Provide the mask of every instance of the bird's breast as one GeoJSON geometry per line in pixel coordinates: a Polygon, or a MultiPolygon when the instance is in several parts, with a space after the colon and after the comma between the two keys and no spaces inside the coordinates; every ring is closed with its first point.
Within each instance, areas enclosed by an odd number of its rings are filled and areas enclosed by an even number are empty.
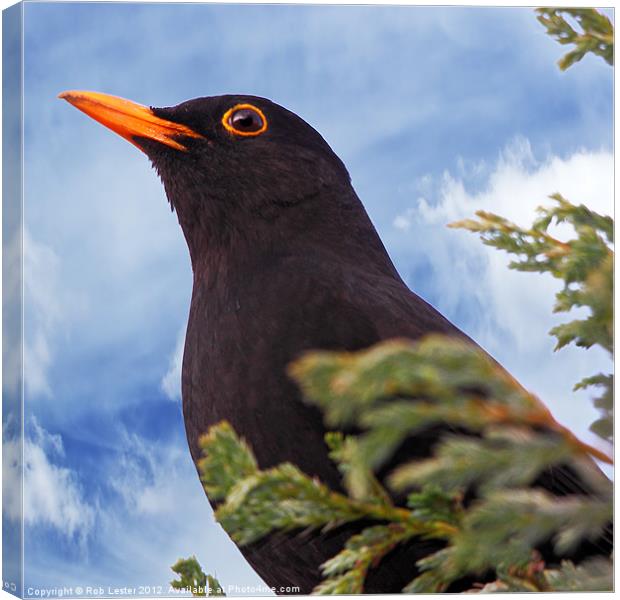
{"type": "Polygon", "coordinates": [[[320,411],[304,403],[296,386],[287,376],[286,367],[307,345],[298,336],[290,335],[289,320],[275,304],[258,295],[253,297],[231,295],[226,300],[196,296],[192,302],[186,338],[182,372],[183,411],[188,441],[194,462],[200,458],[199,438],[213,425],[225,419],[247,441],[255,453],[260,466],[264,468],[288,461],[338,486],[339,476],[329,459],[323,437],[325,432],[320,411]]]}

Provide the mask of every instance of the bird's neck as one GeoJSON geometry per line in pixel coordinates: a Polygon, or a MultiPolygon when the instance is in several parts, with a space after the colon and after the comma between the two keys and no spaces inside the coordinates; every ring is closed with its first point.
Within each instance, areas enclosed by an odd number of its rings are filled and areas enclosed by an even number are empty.
{"type": "Polygon", "coordinates": [[[225,279],[227,273],[242,272],[250,276],[255,269],[271,260],[277,260],[283,256],[299,256],[327,261],[335,261],[346,267],[367,269],[381,275],[400,279],[398,273],[366,212],[353,189],[349,188],[344,196],[341,190],[337,198],[331,198],[327,193],[301,202],[238,216],[239,225],[235,221],[235,215],[213,213],[206,219],[187,219],[185,215],[178,215],[189,248],[195,280],[205,283],[225,279]]]}

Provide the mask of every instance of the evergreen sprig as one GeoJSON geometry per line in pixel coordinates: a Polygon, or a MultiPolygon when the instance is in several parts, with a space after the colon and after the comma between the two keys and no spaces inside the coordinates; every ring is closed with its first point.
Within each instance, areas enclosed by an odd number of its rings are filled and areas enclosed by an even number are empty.
{"type": "Polygon", "coordinates": [[[591,53],[602,57],[608,64],[613,65],[614,36],[613,26],[608,18],[595,9],[589,8],[539,8],[537,19],[547,28],[547,33],[555,38],[562,45],[572,44],[576,47],[566,54],[558,63],[560,69],[565,70],[583,58],[586,54],[591,53]],[[575,20],[580,28],[581,32],[572,27],[563,15],[575,20]]]}
{"type": "MultiPolygon", "coordinates": [[[[365,432],[355,438],[357,461],[363,468],[375,470],[382,466],[404,439],[432,425],[442,423],[481,432],[492,426],[543,426],[555,432],[577,453],[591,454],[606,462],[610,459],[601,452],[582,443],[568,430],[555,421],[548,409],[483,351],[469,343],[452,337],[430,335],[419,341],[391,340],[355,353],[344,353],[325,351],[308,353],[290,367],[289,372],[299,385],[307,401],[317,405],[324,411],[326,422],[333,427],[357,426],[365,432]]],[[[347,475],[350,480],[357,465],[351,464],[347,475]]]]}
{"type": "Polygon", "coordinates": [[[548,590],[558,590],[589,592],[610,591],[610,584],[613,580],[613,561],[602,559],[592,559],[583,562],[580,566],[575,566],[571,561],[563,561],[560,569],[553,569],[544,571],[546,586],[548,590]]]}
{"type": "Polygon", "coordinates": [[[316,587],[313,593],[319,595],[344,594],[358,594],[363,593],[365,579],[369,569],[378,562],[397,545],[413,537],[416,533],[402,524],[391,524],[386,526],[380,525],[366,528],[360,533],[351,537],[347,542],[344,549],[334,557],[323,564],[322,573],[326,579],[316,587]]]}
{"type": "Polygon", "coordinates": [[[204,454],[198,466],[201,473],[201,479],[206,492],[213,501],[225,499],[239,480],[255,475],[258,471],[256,460],[250,448],[242,441],[238,437],[228,422],[222,422],[218,427],[212,428],[200,441],[204,454]]]}
{"type": "MultiPolygon", "coordinates": [[[[556,539],[557,552],[565,552],[582,537],[598,536],[611,517],[611,483],[591,465],[588,454],[607,460],[604,454],[578,441],[572,433],[557,423],[545,407],[482,351],[460,340],[433,335],[416,342],[401,340],[389,341],[355,353],[312,352],[296,362],[289,371],[301,386],[306,400],[321,407],[332,426],[355,426],[364,432],[355,437],[355,462],[350,461],[344,482],[351,481],[356,468],[376,470],[390,458],[404,439],[438,423],[456,428],[460,427],[478,435],[445,435],[431,458],[399,465],[387,480],[396,492],[413,487],[423,490],[422,497],[438,491],[444,496],[424,505],[432,517],[456,527],[448,537],[450,546],[417,563],[422,572],[404,591],[413,592],[440,592],[458,579],[495,570],[499,575],[511,567],[510,581],[498,579],[511,589],[533,589],[534,581],[526,577],[537,545],[549,538],[556,539]],[[540,475],[556,466],[570,464],[597,493],[593,499],[583,497],[562,501],[542,491],[527,489],[540,475]],[[446,498],[458,498],[473,485],[481,498],[468,508],[446,501],[446,498]]],[[[420,520],[420,507],[411,504],[420,494],[412,494],[409,506],[420,520]]],[[[535,589],[546,589],[542,578],[535,589]]]]}
{"type": "MultiPolygon", "coordinates": [[[[317,479],[306,475],[291,463],[284,463],[276,467],[264,470],[257,469],[248,475],[241,475],[237,481],[228,491],[225,500],[215,511],[215,517],[234,540],[241,545],[249,544],[275,531],[301,530],[314,528],[327,529],[363,519],[373,519],[377,521],[388,521],[403,527],[412,535],[424,535],[444,537],[454,530],[449,524],[436,521],[431,523],[417,518],[409,510],[393,505],[389,495],[382,487],[380,495],[360,499],[332,491],[317,479]]],[[[209,434],[202,438],[201,446],[206,456],[211,456],[210,461],[201,463],[203,481],[211,481],[211,472],[229,469],[228,454],[222,451],[224,443],[231,455],[249,454],[250,462],[255,463],[255,459],[242,439],[236,436],[228,423],[224,422],[210,428],[209,434]]],[[[382,486],[375,480],[376,489],[382,486]]]]}
{"type": "MultiPolygon", "coordinates": [[[[480,234],[483,243],[517,256],[508,267],[522,271],[547,273],[563,282],[563,287],[556,295],[554,313],[566,313],[575,308],[585,308],[589,312],[586,316],[556,326],[549,332],[557,338],[556,350],[571,343],[586,348],[597,345],[613,354],[613,275],[614,253],[611,247],[613,243],[613,220],[607,216],[600,215],[584,206],[570,203],[559,194],[552,194],[555,206],[538,208],[539,217],[530,228],[523,228],[497,215],[484,211],[477,211],[477,220],[468,219],[453,223],[450,227],[461,228],[480,234]],[[549,234],[548,229],[552,223],[570,225],[577,235],[568,241],[561,241],[549,234]]],[[[592,431],[607,441],[611,441],[613,422],[613,374],[598,374],[576,383],[575,390],[598,385],[603,391],[594,404],[601,411],[601,416],[591,427],[592,431]]]]}
{"type": "MultiPolygon", "coordinates": [[[[402,591],[410,593],[435,593],[444,591],[453,582],[473,573],[480,575],[494,570],[497,578],[493,583],[480,587],[485,591],[573,591],[575,583],[564,577],[578,568],[571,561],[563,561],[561,571],[547,570],[535,548],[539,544],[551,540],[557,552],[563,553],[573,548],[582,540],[593,540],[605,534],[605,528],[613,517],[611,495],[605,499],[579,497],[557,498],[540,489],[496,490],[465,512],[458,532],[451,540],[451,545],[419,561],[416,565],[423,571],[402,591]]],[[[611,589],[612,559],[598,559],[590,564],[582,565],[578,569],[596,577],[596,582],[590,590],[611,589]]]]}
{"type": "Polygon", "coordinates": [[[222,587],[216,578],[210,575],[205,574],[195,556],[185,559],[180,559],[172,566],[172,570],[179,576],[179,579],[171,581],[172,588],[182,591],[189,591],[194,597],[221,596],[225,596],[222,587]]]}

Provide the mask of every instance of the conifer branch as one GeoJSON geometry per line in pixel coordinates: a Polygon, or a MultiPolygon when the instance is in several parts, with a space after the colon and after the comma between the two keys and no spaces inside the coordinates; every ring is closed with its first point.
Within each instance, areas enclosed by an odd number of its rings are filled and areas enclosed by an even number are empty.
{"type": "MultiPolygon", "coordinates": [[[[453,223],[450,227],[461,228],[480,234],[483,243],[516,255],[517,259],[510,263],[509,267],[517,270],[547,273],[562,281],[564,286],[556,295],[554,311],[566,313],[575,308],[587,308],[590,315],[555,326],[549,333],[557,338],[556,350],[570,343],[586,348],[598,345],[613,354],[613,275],[614,253],[610,246],[613,242],[613,219],[600,215],[584,206],[571,204],[558,193],[550,196],[556,203],[554,207],[538,209],[539,217],[531,228],[523,228],[491,213],[480,211],[476,213],[478,220],[466,220],[453,223]],[[566,242],[561,242],[548,234],[547,229],[553,222],[570,224],[575,231],[576,237],[566,242]]],[[[612,400],[613,374],[597,374],[576,384],[575,389],[597,386],[603,388],[603,392],[595,401],[595,405],[601,412],[601,416],[590,428],[607,442],[611,441],[613,412],[612,400]]],[[[611,464],[600,451],[591,449],[592,456],[611,464]]],[[[573,439],[573,444],[580,445],[579,440],[573,439]]]]}
{"type": "Polygon", "coordinates": [[[572,44],[576,47],[557,62],[561,70],[565,70],[583,58],[586,54],[591,53],[602,57],[608,64],[613,65],[614,34],[613,26],[608,18],[595,9],[589,8],[537,8],[539,22],[546,27],[548,34],[554,37],[561,45],[572,44]],[[572,27],[563,15],[575,20],[581,29],[580,33],[572,27]]]}

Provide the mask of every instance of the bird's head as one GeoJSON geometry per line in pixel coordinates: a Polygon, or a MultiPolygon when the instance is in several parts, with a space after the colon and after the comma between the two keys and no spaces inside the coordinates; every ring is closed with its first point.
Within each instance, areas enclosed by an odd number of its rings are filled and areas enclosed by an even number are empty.
{"type": "Polygon", "coordinates": [[[254,96],[228,95],[198,98],[167,108],[148,107],[109,95],[94,92],[68,91],[60,96],[91,117],[114,131],[135,145],[149,157],[161,178],[171,205],[176,211],[192,253],[199,252],[198,245],[212,245],[235,236],[248,237],[255,235],[282,235],[311,227],[314,220],[329,222],[351,214],[352,203],[358,202],[351,188],[349,176],[345,167],[318,132],[295,114],[269,100],[254,96]]]}

